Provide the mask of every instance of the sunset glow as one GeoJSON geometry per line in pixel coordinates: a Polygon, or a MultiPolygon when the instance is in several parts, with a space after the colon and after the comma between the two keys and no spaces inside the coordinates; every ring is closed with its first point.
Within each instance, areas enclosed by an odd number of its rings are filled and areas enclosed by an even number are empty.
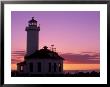
{"type": "MultiPolygon", "coordinates": [[[[63,66],[65,67],[62,69],[67,70],[99,70],[100,68],[100,64],[64,64],[63,66]]],[[[16,64],[12,64],[12,70],[16,70],[17,68],[16,64]]]]}
{"type": "Polygon", "coordinates": [[[100,68],[100,64],[64,64],[64,70],[98,70],[100,68]]]}

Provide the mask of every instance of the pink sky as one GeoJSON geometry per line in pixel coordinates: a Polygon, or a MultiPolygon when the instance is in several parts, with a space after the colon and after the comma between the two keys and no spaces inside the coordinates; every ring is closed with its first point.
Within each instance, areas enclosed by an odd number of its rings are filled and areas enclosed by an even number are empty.
{"type": "MultiPolygon", "coordinates": [[[[13,51],[15,53],[12,57],[12,60],[15,62],[14,60],[18,61],[22,59],[19,58],[19,55],[24,55],[24,51],[26,51],[26,33],[25,28],[28,24],[28,21],[34,16],[40,26],[41,29],[39,33],[40,35],[39,40],[40,38],[39,45],[40,50],[43,46],[47,45],[46,46],[50,47],[51,44],[54,44],[56,48],[57,52],[59,52],[67,61],[77,64],[99,64],[99,60],[100,42],[100,12],[96,11],[55,11],[34,11],[30,12],[24,11],[12,11],[11,15],[12,37],[12,55],[13,55],[13,51]],[[18,56],[18,57],[16,56],[17,54],[18,56]]],[[[65,62],[66,63],[67,65],[67,62],[65,62]]]]}

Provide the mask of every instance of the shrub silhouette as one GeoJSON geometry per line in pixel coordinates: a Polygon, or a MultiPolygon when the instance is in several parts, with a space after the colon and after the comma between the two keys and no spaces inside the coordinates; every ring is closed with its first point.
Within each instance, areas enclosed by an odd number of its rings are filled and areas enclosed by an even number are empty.
{"type": "Polygon", "coordinates": [[[73,74],[69,72],[68,72],[64,74],[21,74],[16,71],[12,71],[11,74],[12,77],[100,77],[100,72],[94,72],[96,71],[89,72],[83,73],[85,72],[78,72],[73,74]]]}

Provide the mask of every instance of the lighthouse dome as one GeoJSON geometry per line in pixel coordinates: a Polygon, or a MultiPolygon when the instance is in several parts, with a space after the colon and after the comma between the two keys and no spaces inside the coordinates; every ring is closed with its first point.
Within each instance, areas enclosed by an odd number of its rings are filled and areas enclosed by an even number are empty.
{"type": "Polygon", "coordinates": [[[34,18],[33,16],[32,18],[29,22],[29,23],[36,22],[37,22],[34,18]]]}
{"type": "Polygon", "coordinates": [[[32,19],[28,21],[29,25],[30,26],[34,26],[32,25],[36,26],[37,24],[37,22],[34,18],[33,16],[32,19]]]}

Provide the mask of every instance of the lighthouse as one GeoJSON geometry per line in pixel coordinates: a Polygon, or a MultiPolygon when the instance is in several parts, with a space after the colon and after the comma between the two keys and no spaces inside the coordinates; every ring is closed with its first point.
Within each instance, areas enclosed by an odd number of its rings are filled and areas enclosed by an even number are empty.
{"type": "Polygon", "coordinates": [[[33,16],[32,19],[28,21],[28,25],[25,30],[27,31],[27,44],[26,55],[24,57],[24,61],[17,63],[17,71],[19,74],[20,75],[28,75],[26,76],[31,75],[29,76],[34,75],[38,76],[40,75],[55,74],[63,74],[63,61],[65,59],[60,56],[58,54],[55,50],[54,52],[54,45],[50,45],[52,46],[52,50],[51,50],[47,48],[49,47],[45,46],[41,49],[39,49],[39,36],[40,26],[37,25],[37,21],[36,21],[33,16]]]}
{"type": "Polygon", "coordinates": [[[39,38],[40,24],[38,27],[37,22],[34,18],[33,16],[32,19],[28,21],[28,25],[25,30],[27,31],[27,50],[26,55],[30,55],[35,52],[35,51],[39,49],[39,38]]]}

